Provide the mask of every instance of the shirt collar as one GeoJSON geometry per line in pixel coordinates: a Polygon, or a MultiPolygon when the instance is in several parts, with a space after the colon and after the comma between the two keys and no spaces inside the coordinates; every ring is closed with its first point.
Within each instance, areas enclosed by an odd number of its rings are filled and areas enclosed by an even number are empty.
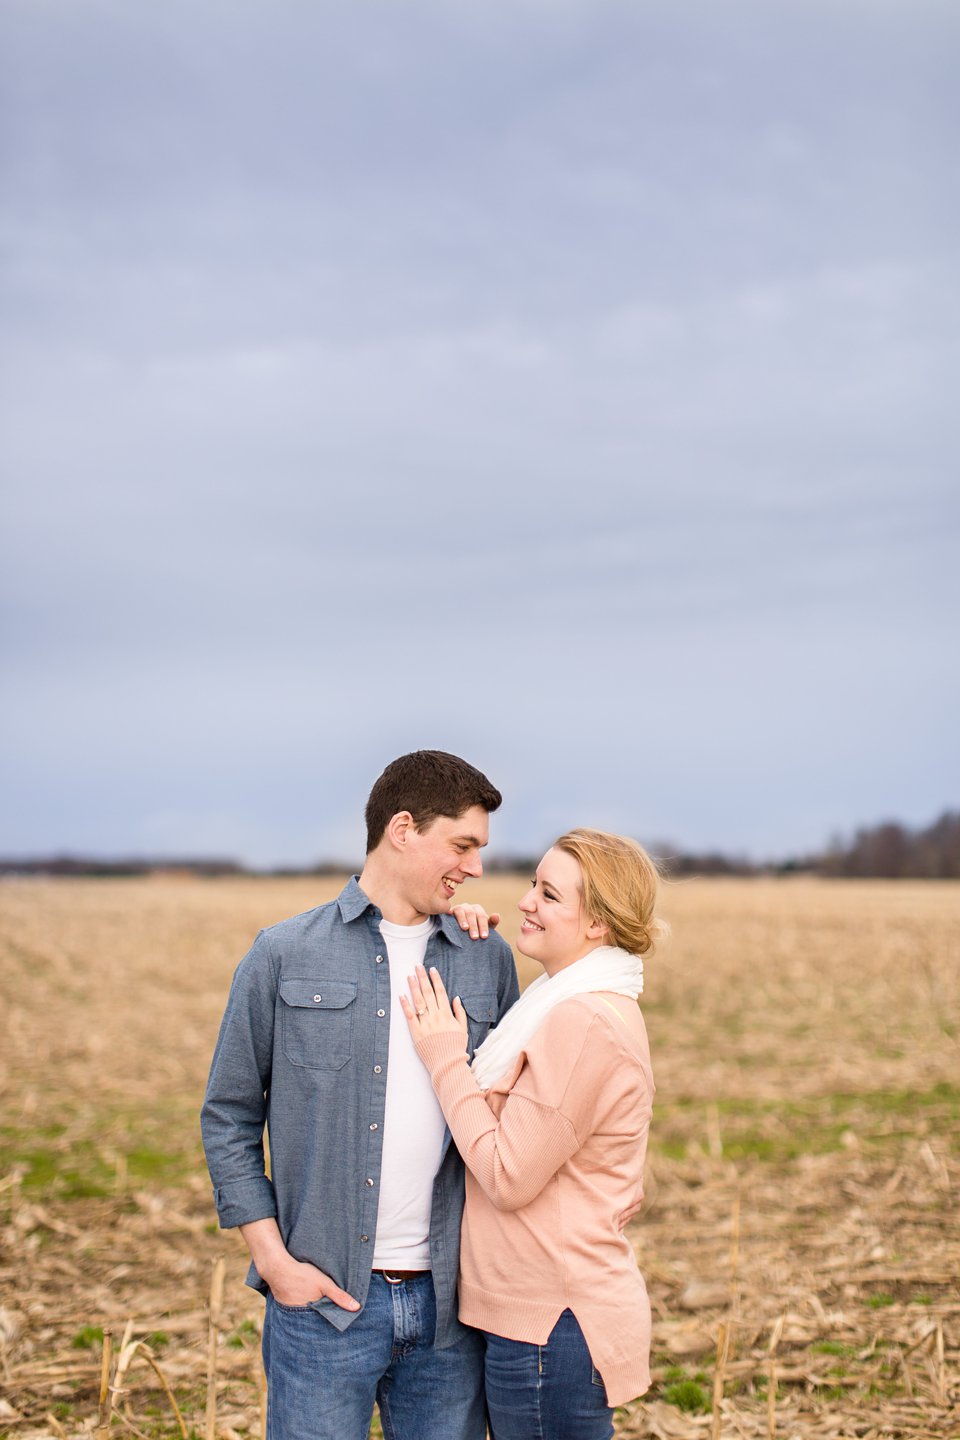
{"type": "MultiPolygon", "coordinates": [[[[369,909],[375,911],[379,916],[379,911],[359,885],[357,876],[352,876],[336,899],[344,923],[352,922],[369,909]]],[[[449,914],[442,914],[435,917],[439,921],[438,930],[449,942],[461,948],[463,941],[463,933],[456,918],[449,914]]]]}
{"type": "Polygon", "coordinates": [[[463,932],[455,916],[451,914],[442,914],[436,917],[439,922],[439,932],[444,935],[446,939],[458,947],[462,947],[463,941],[463,932]]]}

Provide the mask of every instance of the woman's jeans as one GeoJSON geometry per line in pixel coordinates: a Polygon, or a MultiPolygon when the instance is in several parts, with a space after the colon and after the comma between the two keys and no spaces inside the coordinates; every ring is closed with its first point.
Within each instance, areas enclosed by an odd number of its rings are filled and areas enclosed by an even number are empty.
{"type": "Polygon", "coordinates": [[[286,1307],[268,1295],[263,1335],[263,1358],[268,1381],[268,1440],[367,1440],[375,1399],[379,1406],[385,1440],[482,1440],[486,1432],[482,1389],[484,1344],[479,1331],[469,1331],[455,1346],[434,1349],[436,1307],[431,1274],[392,1285],[374,1273],[364,1309],[342,1333],[311,1307],[286,1307]]]}
{"type": "Polygon", "coordinates": [[[608,1440],[613,1434],[613,1410],[607,1405],[602,1379],[594,1367],[581,1330],[572,1310],[564,1310],[544,1346],[511,1340],[486,1332],[485,1372],[486,1394],[494,1440],[608,1440]]]}

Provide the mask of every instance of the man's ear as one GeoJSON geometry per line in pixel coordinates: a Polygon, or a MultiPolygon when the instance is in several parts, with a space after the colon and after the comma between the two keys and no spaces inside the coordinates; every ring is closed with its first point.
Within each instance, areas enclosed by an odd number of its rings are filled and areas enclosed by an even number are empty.
{"type": "Polygon", "coordinates": [[[402,811],[392,816],[385,829],[385,835],[395,849],[403,850],[406,846],[410,832],[416,829],[411,811],[402,811]]]}

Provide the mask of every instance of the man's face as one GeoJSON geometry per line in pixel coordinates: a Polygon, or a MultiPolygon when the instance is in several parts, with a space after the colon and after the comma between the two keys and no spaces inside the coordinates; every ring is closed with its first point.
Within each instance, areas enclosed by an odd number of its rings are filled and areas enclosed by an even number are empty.
{"type": "Polygon", "coordinates": [[[455,900],[458,887],[465,879],[482,875],[481,848],[487,844],[489,833],[489,816],[481,806],[473,806],[456,818],[438,817],[420,832],[412,828],[408,833],[405,860],[404,889],[406,897],[419,914],[446,914],[455,900]]]}

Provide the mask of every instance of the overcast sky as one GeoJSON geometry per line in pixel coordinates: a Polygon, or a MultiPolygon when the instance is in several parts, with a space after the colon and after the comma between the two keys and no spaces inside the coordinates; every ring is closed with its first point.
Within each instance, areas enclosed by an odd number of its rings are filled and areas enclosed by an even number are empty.
{"type": "Polygon", "coordinates": [[[374,0],[357,6],[312,0],[6,0],[0,11],[5,679],[1,853],[219,854],[263,864],[359,854],[366,790],[389,758],[422,745],[464,753],[505,791],[490,849],[537,850],[568,824],[591,823],[688,848],[714,846],[759,857],[798,852],[888,815],[921,824],[960,800],[958,748],[958,84],[960,12],[952,0],[690,3],[686,0],[374,0]]]}

